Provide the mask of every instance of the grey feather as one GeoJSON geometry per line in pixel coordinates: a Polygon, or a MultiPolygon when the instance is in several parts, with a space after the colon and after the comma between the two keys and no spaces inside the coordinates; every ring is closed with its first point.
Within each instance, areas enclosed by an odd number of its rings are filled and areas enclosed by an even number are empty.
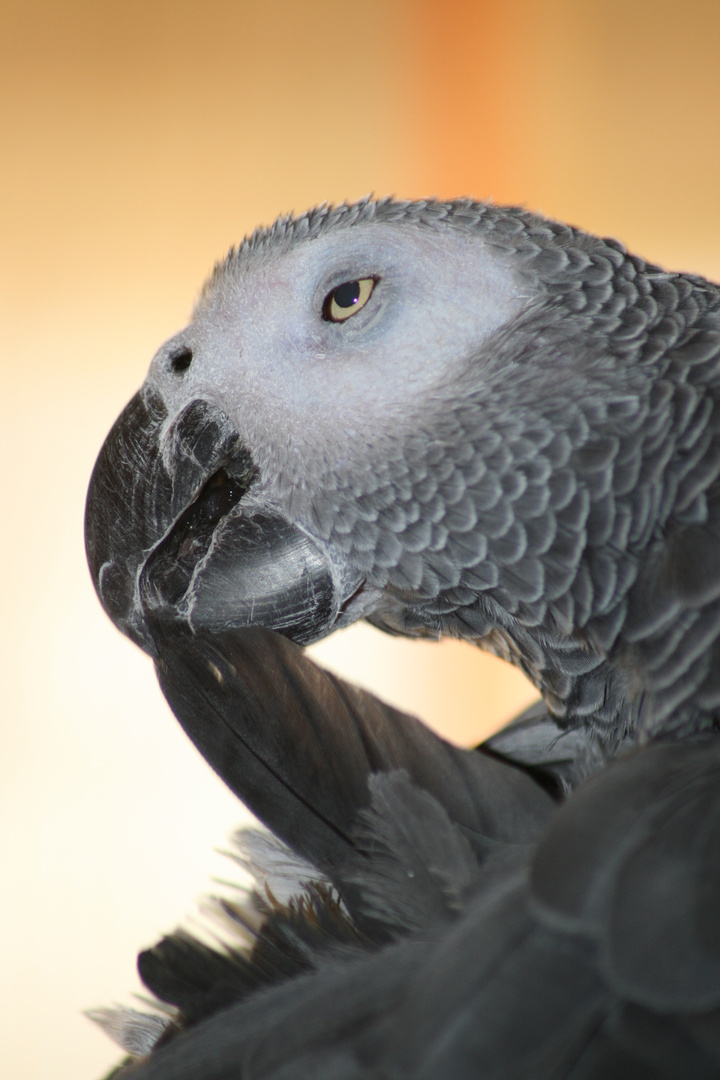
{"type": "Polygon", "coordinates": [[[324,207],[257,232],[215,268],[188,326],[158,351],[140,398],[166,418],[135,438],[158,497],[128,538],[122,515],[108,518],[108,505],[129,480],[114,462],[144,426],[139,405],[127,414],[96,471],[88,504],[88,547],[98,586],[111,615],[151,649],[143,622],[150,611],[217,628],[258,621],[306,641],[362,616],[394,632],[467,636],[518,664],[533,680],[561,725],[588,727],[611,746],[627,732],[689,731],[712,726],[719,704],[713,649],[720,634],[720,565],[714,557],[720,468],[720,289],[699,277],[668,273],[626,252],[621,245],[515,209],[477,203],[366,201],[350,206],[324,207]],[[142,576],[144,564],[160,565],[183,540],[179,511],[198,499],[198,482],[221,467],[243,486],[177,598],[163,576],[142,576]],[[324,298],[342,282],[365,276],[376,284],[364,308],[340,324],[322,318],[324,298]],[[668,622],[696,627],[673,667],[659,661],[664,649],[678,653],[668,622]],[[269,585],[254,606],[238,585],[255,564],[269,585]],[[216,425],[217,437],[193,427],[199,409],[216,425]],[[679,567],[704,566],[689,590],[679,567]],[[252,522],[259,538],[250,551],[243,522],[252,522]]]}
{"type": "Polygon", "coordinates": [[[720,960],[718,814],[720,659],[720,287],[696,276],[666,272],[607,240],[517,209],[470,202],[365,200],[351,206],[323,207],[257,231],[215,267],[188,325],[158,351],[143,386],[108,435],[91,480],[86,516],[87,555],[100,600],[115,623],[154,656],[163,690],[186,731],[227,783],[304,862],[304,891],[280,904],[269,889],[260,927],[228,905],[243,944],[215,951],[179,931],[140,956],[147,987],[178,1011],[163,1037],[131,1072],[138,1080],[327,1078],[402,1080],[536,1077],[540,1080],[701,1079],[720,1076],[720,960]],[[544,702],[473,753],[448,747],[415,721],[315,668],[297,647],[363,617],[390,633],[468,638],[519,666],[535,682],[544,702]]]}
{"type": "MultiPolygon", "coordinates": [[[[399,932],[381,946],[359,928],[344,938],[323,921],[323,900],[316,897],[305,924],[290,912],[275,912],[264,942],[282,943],[287,959],[302,957],[302,967],[281,969],[267,980],[268,953],[259,945],[244,964],[242,978],[220,1007],[196,1015],[188,1002],[185,1033],[174,1031],[137,1070],[138,1080],[177,1080],[192,1076],[222,1080],[244,1074],[262,1080],[313,1075],[386,1078],[487,1077],[505,1080],[526,1074],[556,1080],[626,1076],[704,1080],[720,1072],[720,963],[717,898],[717,786],[720,752],[717,735],[680,744],[662,743],[625,753],[571,795],[548,826],[536,849],[517,850],[488,871],[435,799],[398,772],[373,778],[371,807],[360,812],[357,825],[358,857],[343,873],[359,890],[358,910],[381,916],[399,932]]],[[[146,970],[173,994],[186,994],[192,972],[196,994],[204,982],[217,993],[223,965],[186,941],[184,955],[157,952],[156,971],[146,970]]]]}

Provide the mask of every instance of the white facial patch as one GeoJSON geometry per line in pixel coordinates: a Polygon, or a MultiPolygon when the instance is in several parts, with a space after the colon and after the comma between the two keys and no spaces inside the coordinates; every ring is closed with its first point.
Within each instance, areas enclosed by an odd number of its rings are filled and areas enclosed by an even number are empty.
{"type": "Polygon", "coordinates": [[[528,290],[513,269],[508,256],[490,247],[480,232],[372,222],[327,231],[289,246],[251,251],[239,266],[224,271],[204,297],[190,326],[158,353],[147,380],[161,392],[172,416],[194,398],[207,398],[228,413],[262,473],[302,471],[306,479],[341,448],[351,457],[381,440],[391,427],[397,431],[436,407],[438,395],[448,395],[470,365],[482,365],[484,346],[497,330],[517,316],[528,301],[528,290]],[[324,317],[331,294],[343,284],[371,280],[376,284],[353,317],[336,322],[324,317]]]}

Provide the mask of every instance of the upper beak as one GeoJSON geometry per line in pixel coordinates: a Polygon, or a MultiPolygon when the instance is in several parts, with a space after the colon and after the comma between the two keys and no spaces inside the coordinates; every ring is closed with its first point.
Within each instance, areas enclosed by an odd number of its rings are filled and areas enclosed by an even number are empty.
{"type": "Polygon", "coordinates": [[[303,645],[331,631],[345,602],[361,583],[344,580],[322,545],[276,511],[248,497],[259,474],[233,423],[221,409],[206,400],[195,400],[170,422],[162,397],[146,386],[132,399],[113,426],[98,456],[88,491],[85,521],[86,549],[92,577],[101,602],[113,622],[145,650],[155,655],[152,626],[159,620],[184,620],[193,628],[216,630],[255,625],[277,630],[303,645]]]}

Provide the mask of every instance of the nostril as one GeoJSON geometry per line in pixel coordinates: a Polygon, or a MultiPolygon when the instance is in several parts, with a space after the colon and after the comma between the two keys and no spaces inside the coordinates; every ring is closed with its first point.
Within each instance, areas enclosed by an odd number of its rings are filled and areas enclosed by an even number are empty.
{"type": "Polygon", "coordinates": [[[191,364],[193,359],[193,354],[191,348],[183,347],[170,357],[170,364],[173,372],[179,374],[185,372],[191,364]]]}

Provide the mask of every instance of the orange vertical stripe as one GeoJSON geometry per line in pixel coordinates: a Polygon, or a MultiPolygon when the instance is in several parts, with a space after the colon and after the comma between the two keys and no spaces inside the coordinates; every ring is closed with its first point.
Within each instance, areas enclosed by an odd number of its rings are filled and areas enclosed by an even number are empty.
{"type": "Polygon", "coordinates": [[[521,7],[513,0],[501,5],[491,0],[449,0],[424,0],[418,5],[417,60],[416,80],[421,98],[425,140],[424,179],[428,192],[444,197],[468,194],[501,202],[521,201],[527,194],[522,153],[523,99],[529,91],[528,65],[522,61],[529,44],[521,7]]]}

